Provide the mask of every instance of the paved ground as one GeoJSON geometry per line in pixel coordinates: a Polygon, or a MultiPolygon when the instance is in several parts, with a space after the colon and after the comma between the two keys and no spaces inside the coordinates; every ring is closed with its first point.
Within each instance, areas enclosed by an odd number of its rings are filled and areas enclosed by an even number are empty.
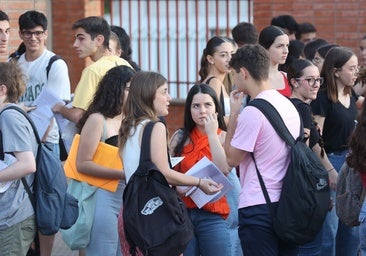
{"type": "Polygon", "coordinates": [[[78,251],[73,251],[69,249],[67,245],[63,242],[60,232],[59,231],[56,235],[54,243],[53,251],[52,252],[52,256],[78,256],[78,251]]]}

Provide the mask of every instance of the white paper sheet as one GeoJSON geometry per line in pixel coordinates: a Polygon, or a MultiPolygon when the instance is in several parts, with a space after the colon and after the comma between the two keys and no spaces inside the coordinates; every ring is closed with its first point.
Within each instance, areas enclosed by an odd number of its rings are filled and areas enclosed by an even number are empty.
{"type": "MultiPolygon", "coordinates": [[[[194,186],[186,192],[186,196],[190,196],[197,206],[198,208],[202,208],[206,204],[210,202],[215,202],[223,196],[232,189],[232,185],[226,177],[218,168],[215,164],[206,157],[204,157],[198,162],[188,171],[187,170],[186,175],[189,175],[201,178],[209,178],[213,180],[217,183],[223,185],[222,190],[212,195],[208,195],[203,192],[199,187],[194,186]]],[[[187,190],[187,186],[179,186],[179,190],[187,190]]]]}
{"type": "Polygon", "coordinates": [[[35,124],[36,127],[40,137],[41,139],[45,134],[45,133],[49,126],[52,118],[54,117],[54,115],[51,109],[54,105],[60,102],[63,102],[60,98],[48,89],[44,87],[42,91],[37,98],[32,104],[32,105],[37,107],[36,108],[28,113],[31,118],[35,124]]]}

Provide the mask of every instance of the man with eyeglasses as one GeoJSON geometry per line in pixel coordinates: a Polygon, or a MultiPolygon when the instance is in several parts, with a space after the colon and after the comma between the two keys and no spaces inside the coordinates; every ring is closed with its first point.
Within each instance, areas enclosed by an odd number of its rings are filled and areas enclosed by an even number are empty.
{"type": "MultiPolygon", "coordinates": [[[[30,110],[34,108],[33,103],[40,94],[42,90],[46,88],[63,100],[70,100],[70,82],[68,72],[68,68],[64,60],[58,59],[53,62],[49,72],[45,71],[55,53],[47,49],[46,42],[48,36],[47,25],[47,19],[45,15],[37,11],[32,10],[26,12],[19,16],[18,22],[19,24],[19,35],[25,46],[25,53],[22,54],[17,61],[27,78],[26,91],[19,101],[24,104],[26,109],[30,110]]],[[[52,119],[47,130],[42,139],[52,150],[55,155],[59,158],[59,132],[56,122],[52,119]]],[[[51,255],[55,235],[47,236],[39,234],[41,255],[51,255]]],[[[37,106],[38,109],[43,106],[37,106]]]]}

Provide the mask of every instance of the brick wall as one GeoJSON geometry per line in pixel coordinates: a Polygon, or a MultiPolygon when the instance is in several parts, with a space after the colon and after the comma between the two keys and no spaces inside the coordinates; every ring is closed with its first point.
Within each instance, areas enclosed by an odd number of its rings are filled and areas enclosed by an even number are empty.
{"type": "Polygon", "coordinates": [[[359,40],[366,32],[366,0],[341,1],[319,0],[298,1],[270,0],[253,0],[253,11],[254,23],[259,31],[266,26],[270,24],[272,17],[284,14],[288,14],[293,15],[298,22],[309,22],[314,24],[317,29],[317,36],[326,40],[331,43],[336,43],[353,49],[359,55],[358,45],[359,40]]]}

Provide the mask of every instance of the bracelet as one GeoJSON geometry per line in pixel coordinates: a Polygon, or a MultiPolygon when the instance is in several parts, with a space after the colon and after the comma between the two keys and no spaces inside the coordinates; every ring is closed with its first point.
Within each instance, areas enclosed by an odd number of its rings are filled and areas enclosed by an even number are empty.
{"type": "Polygon", "coordinates": [[[333,168],[332,168],[326,171],[329,172],[333,170],[335,170],[334,166],[333,168]]]}
{"type": "Polygon", "coordinates": [[[199,187],[201,182],[201,178],[199,178],[199,181],[197,187],[199,187]]]}

